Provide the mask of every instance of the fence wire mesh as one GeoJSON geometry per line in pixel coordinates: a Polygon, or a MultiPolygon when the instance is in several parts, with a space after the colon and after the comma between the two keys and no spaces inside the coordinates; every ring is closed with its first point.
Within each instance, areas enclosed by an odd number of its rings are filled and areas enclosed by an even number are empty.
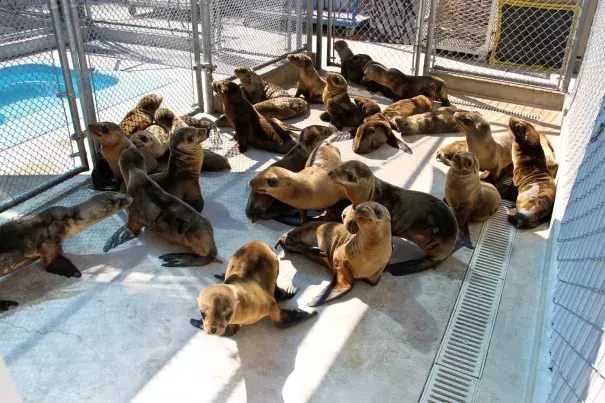
{"type": "Polygon", "coordinates": [[[535,2],[523,0],[440,0],[438,6],[434,33],[435,37],[432,62],[433,69],[474,74],[509,81],[514,81],[548,87],[558,87],[565,71],[580,10],[580,4],[573,0],[535,2]]]}
{"type": "Polygon", "coordinates": [[[605,230],[605,193],[603,186],[605,179],[605,84],[603,77],[605,73],[605,3],[599,2],[595,16],[587,48],[576,84],[571,96],[571,102],[562,130],[565,153],[564,172],[558,186],[557,205],[555,211],[564,211],[556,241],[558,266],[557,283],[554,298],[553,338],[550,350],[553,374],[549,402],[605,402],[605,341],[603,337],[605,325],[605,255],[603,247],[603,234],[605,230]]]}
{"type": "MultiPolygon", "coordinates": [[[[75,143],[70,139],[73,130],[66,97],[66,85],[58,58],[55,36],[48,0],[38,0],[18,1],[0,2],[3,23],[0,29],[0,212],[25,195],[37,191],[47,184],[85,169],[86,161],[81,160],[75,143]]],[[[65,19],[62,12],[60,18],[65,19]]]]}

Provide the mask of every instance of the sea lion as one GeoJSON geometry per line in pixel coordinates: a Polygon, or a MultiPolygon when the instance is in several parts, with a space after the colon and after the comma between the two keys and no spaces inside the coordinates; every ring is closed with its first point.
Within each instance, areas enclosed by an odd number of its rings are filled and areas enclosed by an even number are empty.
{"type": "Polygon", "coordinates": [[[437,153],[436,159],[442,163],[447,166],[451,166],[453,157],[457,152],[464,151],[468,151],[466,140],[459,140],[448,144],[440,148],[437,153]]]}
{"type": "Polygon", "coordinates": [[[458,226],[454,215],[451,210],[444,202],[429,194],[417,191],[403,189],[390,184],[375,177],[369,167],[360,161],[348,161],[341,164],[329,173],[329,178],[335,183],[343,187],[349,200],[355,205],[369,201],[374,201],[384,206],[391,214],[392,234],[412,241],[425,251],[425,257],[423,261],[410,261],[389,265],[389,271],[394,275],[404,275],[434,267],[448,256],[452,252],[458,236],[458,226]]]}
{"type": "MultiPolygon", "coordinates": [[[[53,206],[33,215],[19,218],[0,225],[0,278],[40,259],[47,272],[68,277],[81,277],[81,272],[63,254],[62,245],[65,240],[76,235],[91,226],[118,212],[132,203],[130,196],[115,192],[105,192],[94,195],[86,201],[74,206],[53,206]]],[[[17,306],[16,302],[0,300],[0,311],[6,310],[11,306],[17,306]]]]}
{"type": "Polygon", "coordinates": [[[142,151],[134,147],[124,150],[119,161],[126,185],[126,193],[132,197],[133,201],[128,210],[128,220],[126,225],[121,228],[108,240],[103,249],[106,252],[136,237],[145,226],[152,231],[170,241],[192,248],[195,253],[176,253],[161,255],[160,259],[164,261],[163,267],[190,266],[203,266],[214,261],[221,262],[216,258],[217,250],[213,235],[213,229],[210,221],[184,202],[166,192],[145,173],[145,159],[142,151]]]}
{"type": "Polygon", "coordinates": [[[162,96],[155,94],[150,94],[141,98],[136,105],[134,109],[127,113],[120,123],[120,126],[127,137],[138,131],[143,131],[153,124],[156,111],[159,107],[163,100],[162,96]]]}
{"type": "Polygon", "coordinates": [[[435,87],[431,84],[429,91],[430,96],[421,95],[408,99],[404,99],[396,102],[386,107],[382,113],[389,120],[393,119],[396,117],[405,117],[432,111],[435,87]]]}
{"type": "Polygon", "coordinates": [[[477,157],[482,171],[489,171],[487,177],[496,182],[500,177],[502,173],[512,162],[511,150],[514,137],[509,133],[498,136],[492,136],[489,122],[479,113],[475,112],[469,112],[459,111],[454,113],[454,118],[458,125],[458,130],[462,133],[466,135],[466,143],[469,151],[477,157]]]}
{"type": "MultiPolygon", "coordinates": [[[[334,132],[332,128],[326,126],[316,125],[312,125],[303,129],[299,136],[297,145],[290,150],[285,156],[271,165],[270,167],[280,167],[293,172],[298,172],[305,168],[306,161],[311,153],[318,146],[334,132]]],[[[253,223],[259,219],[276,219],[292,210],[292,207],[278,200],[267,194],[263,194],[251,192],[249,196],[246,208],[246,215],[253,223]]]]}
{"type": "Polygon", "coordinates": [[[326,82],[320,77],[313,65],[313,62],[311,58],[304,54],[301,53],[297,54],[291,54],[287,56],[288,60],[294,64],[297,68],[297,88],[295,97],[299,97],[301,94],[309,103],[321,103],[326,82]]]}
{"type": "MultiPolygon", "coordinates": [[[[527,126],[531,126],[533,131],[539,132],[540,139],[540,143],[544,152],[546,160],[547,167],[549,172],[553,178],[555,178],[558,170],[558,162],[554,153],[554,149],[552,145],[546,136],[541,132],[535,129],[535,127],[528,122],[523,120],[517,120],[527,126]]],[[[514,136],[511,129],[510,134],[514,136]]]]}
{"type": "Polygon", "coordinates": [[[274,166],[256,174],[249,182],[250,187],[255,193],[267,194],[301,211],[301,219],[302,223],[306,222],[307,216],[306,209],[313,209],[318,210],[327,208],[346,198],[343,188],[331,181],[328,177],[328,172],[336,167],[341,162],[340,151],[336,147],[325,140],[311,154],[306,164],[306,168],[296,173],[283,168],[274,166]]]}
{"type": "Polygon", "coordinates": [[[298,309],[283,309],[278,306],[277,301],[293,298],[298,289],[294,288],[284,289],[276,285],[279,272],[279,260],[269,246],[259,241],[253,241],[246,244],[237,250],[229,262],[223,284],[205,286],[196,301],[201,314],[201,320],[191,319],[190,323],[194,326],[203,330],[208,334],[232,336],[237,332],[242,325],[249,325],[255,323],[268,316],[277,327],[284,328],[316,315],[316,312],[308,312],[298,309]]]}
{"type": "Polygon", "coordinates": [[[156,123],[160,126],[167,132],[171,135],[179,129],[188,126],[186,122],[179,116],[176,116],[172,110],[163,106],[162,108],[158,108],[155,114],[155,119],[156,123]]]}
{"type": "Polygon", "coordinates": [[[556,193],[556,186],[553,178],[548,169],[540,134],[532,125],[527,122],[511,117],[509,121],[509,127],[515,138],[512,148],[513,164],[513,183],[518,189],[518,195],[516,199],[516,206],[508,212],[508,221],[517,228],[534,228],[550,218],[553,209],[556,193]]]}
{"type": "Polygon", "coordinates": [[[101,150],[98,150],[95,154],[95,164],[91,172],[91,178],[92,184],[87,186],[92,190],[109,191],[118,191],[120,187],[120,184],[114,174],[111,167],[104,157],[101,150]]]}
{"type": "Polygon", "coordinates": [[[213,89],[220,97],[224,107],[224,111],[232,127],[235,127],[235,134],[238,145],[239,151],[243,153],[247,151],[249,145],[258,148],[283,154],[286,154],[296,144],[293,139],[294,135],[278,119],[268,119],[259,114],[248,100],[246,100],[240,87],[236,84],[227,80],[213,82],[213,89]]]}
{"type": "Polygon", "coordinates": [[[393,68],[387,68],[379,64],[373,64],[364,69],[364,76],[362,82],[373,81],[390,89],[396,95],[402,99],[406,99],[414,97],[418,95],[426,95],[428,89],[431,84],[435,84],[436,95],[436,99],[441,101],[442,106],[451,106],[448,97],[446,83],[440,78],[429,76],[409,76],[398,70],[393,68]]]}
{"type": "Polygon", "coordinates": [[[380,106],[376,102],[366,97],[360,96],[356,96],[352,99],[357,106],[360,111],[363,118],[368,117],[381,112],[380,106]]]}
{"type": "MultiPolygon", "coordinates": [[[[292,118],[302,115],[308,111],[309,111],[309,105],[307,101],[301,98],[289,97],[283,97],[281,98],[275,98],[260,102],[253,105],[254,109],[260,114],[268,119],[274,118],[279,120],[292,118]]],[[[231,124],[225,115],[221,115],[215,122],[217,127],[231,127],[231,124]]]]}
{"type": "Polygon", "coordinates": [[[212,130],[216,131],[217,129],[213,122],[207,118],[196,118],[192,116],[188,115],[181,115],[180,118],[186,125],[191,127],[207,129],[208,130],[212,130]]]}
{"type": "Polygon", "coordinates": [[[410,147],[404,142],[398,139],[394,134],[388,119],[381,113],[377,113],[364,119],[363,123],[358,127],[352,144],[354,152],[358,154],[367,154],[379,148],[385,143],[394,148],[400,149],[409,154],[413,153],[410,147]]]}
{"type": "Polygon", "coordinates": [[[202,196],[200,184],[200,173],[204,157],[202,142],[205,141],[209,133],[207,129],[200,129],[192,127],[184,127],[176,131],[172,137],[170,143],[170,155],[167,169],[163,172],[154,174],[150,176],[163,190],[183,201],[189,205],[198,212],[201,213],[204,205],[204,200],[202,196]]]}
{"type": "Polygon", "coordinates": [[[291,95],[285,90],[277,85],[265,81],[255,72],[250,67],[238,67],[234,69],[234,73],[240,81],[242,89],[244,95],[253,105],[263,101],[276,98],[291,97],[291,95]]]}
{"type": "Polygon", "coordinates": [[[351,101],[347,90],[348,86],[346,81],[343,76],[337,73],[327,73],[326,78],[327,84],[323,92],[323,102],[326,107],[326,111],[321,114],[320,119],[324,121],[329,122],[335,126],[338,130],[342,130],[344,126],[358,126],[362,120],[361,112],[357,105],[351,101]]]}
{"type": "Polygon", "coordinates": [[[473,154],[467,151],[460,151],[453,156],[451,166],[447,173],[445,183],[445,199],[455,214],[459,229],[465,240],[471,246],[468,223],[477,222],[482,222],[488,219],[498,211],[501,203],[501,197],[497,190],[493,185],[480,180],[479,171],[479,161],[473,154]]]}
{"type": "Polygon", "coordinates": [[[356,279],[361,279],[374,286],[378,284],[382,273],[388,263],[392,253],[391,232],[391,218],[387,208],[375,202],[366,202],[353,206],[349,206],[342,212],[343,224],[332,222],[325,223],[319,222],[311,222],[290,231],[280,237],[277,244],[282,246],[284,250],[312,256],[318,261],[329,267],[334,274],[331,283],[307,305],[312,307],[320,305],[335,299],[347,293],[351,290],[356,279]]]}
{"type": "MultiPolygon", "coordinates": [[[[128,148],[136,148],[126,136],[122,128],[116,124],[111,122],[89,123],[87,133],[92,135],[100,142],[102,155],[109,165],[116,179],[120,182],[124,180],[118,164],[121,153],[128,148]]],[[[145,165],[147,172],[153,172],[157,167],[157,160],[150,154],[144,153],[145,161],[145,165]]]]}
{"type": "Polygon", "coordinates": [[[405,117],[403,116],[397,116],[390,120],[392,128],[404,135],[429,134],[454,133],[458,132],[456,120],[454,118],[454,113],[460,110],[454,107],[442,107],[434,111],[405,117]]]}
{"type": "Polygon", "coordinates": [[[156,125],[152,125],[143,131],[139,131],[131,135],[130,138],[131,142],[138,148],[148,154],[152,155],[156,160],[161,158],[166,152],[169,149],[170,135],[162,126],[156,125]]]}

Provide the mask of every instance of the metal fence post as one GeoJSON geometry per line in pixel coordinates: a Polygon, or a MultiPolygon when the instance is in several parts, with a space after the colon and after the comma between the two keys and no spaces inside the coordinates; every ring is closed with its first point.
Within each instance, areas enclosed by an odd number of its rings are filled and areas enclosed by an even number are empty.
{"type": "Polygon", "coordinates": [[[299,49],[302,47],[302,0],[297,0],[297,4],[296,25],[296,48],[299,49]]]}
{"type": "Polygon", "coordinates": [[[200,109],[204,107],[203,90],[201,67],[200,42],[198,26],[200,19],[197,2],[197,0],[192,0],[190,5],[191,9],[192,33],[193,51],[194,63],[193,68],[196,84],[198,106],[200,109]]]}
{"type": "Polygon", "coordinates": [[[417,23],[417,29],[415,39],[414,68],[413,75],[420,75],[420,58],[422,52],[423,32],[424,27],[425,7],[425,0],[420,0],[419,3],[417,23]]]}
{"type": "Polygon", "coordinates": [[[434,45],[434,33],[436,16],[437,12],[438,0],[431,0],[431,5],[428,24],[427,33],[427,39],[425,55],[423,67],[423,75],[429,75],[431,57],[434,45]]]}
{"type": "Polygon", "coordinates": [[[332,51],[333,19],[333,0],[327,0],[328,7],[327,30],[327,39],[326,60],[326,64],[331,66],[333,62],[332,59],[332,51]]]}
{"type": "Polygon", "coordinates": [[[308,51],[312,51],[313,27],[313,0],[308,0],[307,3],[307,23],[306,32],[307,36],[306,43],[306,47],[308,51]]]}
{"type": "Polygon", "coordinates": [[[317,11],[316,34],[316,45],[315,64],[315,68],[320,71],[321,65],[323,41],[323,16],[324,0],[317,0],[317,11]]]}
{"type": "Polygon", "coordinates": [[[291,30],[292,20],[292,0],[287,0],[286,7],[286,13],[287,17],[286,26],[286,49],[289,53],[292,49],[291,40],[291,34],[292,28],[291,30]]]}
{"type": "Polygon", "coordinates": [[[561,87],[561,91],[567,93],[573,72],[579,49],[579,44],[587,18],[588,11],[591,1],[589,0],[583,0],[581,6],[581,11],[572,40],[572,47],[566,64],[565,71],[561,87]]]}
{"type": "Polygon", "coordinates": [[[212,87],[212,72],[213,68],[211,55],[212,45],[211,37],[212,27],[210,17],[211,8],[210,0],[200,0],[200,8],[202,39],[202,64],[197,68],[200,68],[202,72],[203,101],[204,113],[214,113],[214,102],[212,87]]]}

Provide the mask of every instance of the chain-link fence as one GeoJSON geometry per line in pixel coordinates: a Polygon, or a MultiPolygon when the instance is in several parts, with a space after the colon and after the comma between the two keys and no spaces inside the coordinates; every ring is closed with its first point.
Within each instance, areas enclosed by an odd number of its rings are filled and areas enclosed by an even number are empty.
{"type": "Polygon", "coordinates": [[[558,189],[555,217],[560,219],[559,231],[555,232],[558,264],[557,281],[554,297],[554,312],[551,357],[553,376],[549,402],[605,402],[605,265],[603,238],[605,231],[605,193],[603,185],[605,180],[605,82],[602,78],[605,74],[605,3],[600,1],[595,15],[587,48],[571,99],[570,105],[562,130],[562,148],[565,152],[558,189]]]}

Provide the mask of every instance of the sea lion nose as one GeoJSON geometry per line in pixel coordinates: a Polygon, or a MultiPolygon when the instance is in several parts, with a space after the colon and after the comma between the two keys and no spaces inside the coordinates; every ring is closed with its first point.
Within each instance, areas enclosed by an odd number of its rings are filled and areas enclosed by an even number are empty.
{"type": "Polygon", "coordinates": [[[211,327],[211,333],[214,334],[215,334],[217,330],[214,326],[212,329],[211,327]]]}
{"type": "Polygon", "coordinates": [[[334,170],[330,170],[328,173],[329,178],[330,177],[334,176],[335,173],[334,170]]]}

